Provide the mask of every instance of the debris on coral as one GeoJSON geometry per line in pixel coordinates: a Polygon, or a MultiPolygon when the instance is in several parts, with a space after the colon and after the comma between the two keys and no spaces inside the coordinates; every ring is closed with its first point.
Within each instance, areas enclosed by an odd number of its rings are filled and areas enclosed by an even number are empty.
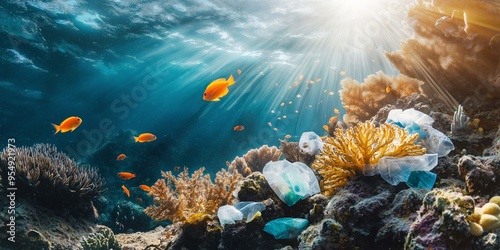
{"type": "Polygon", "coordinates": [[[249,151],[241,157],[236,157],[231,163],[227,162],[226,163],[230,172],[234,170],[238,171],[244,177],[248,176],[253,172],[258,171],[262,172],[262,168],[270,161],[278,161],[281,155],[281,151],[274,146],[270,147],[265,145],[257,149],[253,149],[249,151]]]}
{"type": "Polygon", "coordinates": [[[159,179],[151,188],[149,195],[153,197],[154,205],[149,206],[144,210],[146,214],[156,220],[171,220],[172,222],[193,223],[214,215],[219,207],[223,205],[230,204],[234,198],[232,193],[243,176],[235,171],[229,172],[223,169],[216,174],[215,183],[212,182],[209,174],[203,175],[204,167],[194,172],[190,178],[187,167],[176,178],[171,171],[161,173],[164,179],[159,179]]]}
{"type": "Polygon", "coordinates": [[[332,196],[337,188],[344,186],[349,180],[362,173],[364,166],[368,164],[376,164],[380,158],[390,156],[397,157],[421,155],[426,151],[418,145],[413,144],[419,134],[410,134],[404,129],[394,125],[388,124],[384,124],[378,127],[368,121],[357,125],[346,130],[336,129],[335,136],[326,140],[322,154],[317,156],[312,166],[323,178],[320,183],[323,194],[328,196],[332,196]]]}

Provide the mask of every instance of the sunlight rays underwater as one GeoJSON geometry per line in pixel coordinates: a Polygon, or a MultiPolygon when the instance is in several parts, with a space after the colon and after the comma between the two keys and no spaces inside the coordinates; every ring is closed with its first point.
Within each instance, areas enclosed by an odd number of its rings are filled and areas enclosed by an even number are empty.
{"type": "Polygon", "coordinates": [[[262,28],[246,27],[235,19],[221,21],[215,20],[197,20],[187,25],[181,25],[168,30],[162,39],[164,44],[144,55],[146,61],[156,61],[156,69],[163,81],[152,99],[165,100],[154,107],[165,114],[165,122],[174,120],[179,124],[194,123],[215,125],[220,131],[199,131],[197,137],[212,141],[216,132],[218,138],[231,138],[232,128],[236,125],[243,125],[253,133],[263,129],[274,129],[267,140],[258,142],[276,144],[288,133],[297,140],[302,132],[310,130],[323,134],[322,126],[334,112],[334,108],[342,109],[338,95],[339,83],[343,78],[350,77],[361,81],[367,76],[381,70],[390,75],[399,73],[383,55],[383,51],[394,51],[399,48],[401,40],[410,36],[411,32],[405,24],[405,2],[388,0],[372,1],[357,1],[353,2],[341,1],[309,1],[305,3],[295,2],[287,3],[281,8],[261,9],[256,19],[262,28]],[[202,100],[203,91],[210,82],[218,78],[226,78],[232,74],[237,82],[229,88],[229,94],[222,98],[220,102],[208,103],[202,100]],[[173,44],[184,44],[182,48],[173,44]],[[222,42],[213,44],[214,39],[222,42]],[[238,68],[243,73],[237,74],[238,68]]]}

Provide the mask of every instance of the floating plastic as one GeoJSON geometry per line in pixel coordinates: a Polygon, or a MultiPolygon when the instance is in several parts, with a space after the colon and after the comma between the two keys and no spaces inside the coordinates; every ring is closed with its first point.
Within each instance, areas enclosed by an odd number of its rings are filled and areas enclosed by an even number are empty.
{"type": "Polygon", "coordinates": [[[305,230],[308,224],[308,220],[299,218],[294,218],[284,217],[286,218],[281,218],[273,220],[267,223],[266,224],[263,230],[268,233],[273,235],[275,239],[290,239],[297,238],[303,230],[305,230]]]}
{"type": "Polygon", "coordinates": [[[409,187],[416,188],[420,188],[424,189],[431,190],[436,180],[437,175],[431,172],[427,171],[412,171],[406,183],[409,187]]]}
{"type": "Polygon", "coordinates": [[[313,132],[304,132],[301,136],[299,142],[299,147],[305,152],[311,155],[316,155],[320,153],[320,152],[323,148],[323,144],[324,144],[320,137],[315,133],[313,132]]]}
{"type": "Polygon", "coordinates": [[[234,221],[242,220],[243,218],[243,213],[237,209],[233,206],[229,205],[224,205],[219,208],[217,213],[218,219],[219,217],[220,224],[223,228],[225,224],[233,224],[236,222],[234,221]]]}
{"type": "Polygon", "coordinates": [[[412,108],[403,111],[400,109],[391,110],[389,114],[386,122],[395,124],[406,129],[411,134],[419,133],[419,137],[415,143],[418,144],[425,148],[426,148],[426,153],[432,154],[436,153],[440,157],[445,156],[455,148],[451,140],[441,132],[433,128],[432,125],[434,119],[423,113],[412,108]]]}
{"type": "MultiPolygon", "coordinates": [[[[363,168],[364,175],[373,176],[371,175],[380,174],[383,179],[392,185],[397,185],[401,182],[406,182],[410,186],[408,183],[410,177],[414,171],[430,171],[437,165],[438,161],[438,154],[425,154],[418,156],[394,157],[382,157],[376,166],[368,165],[363,168]]],[[[430,184],[429,181],[425,183],[430,184]]]]}
{"type": "Polygon", "coordinates": [[[243,215],[243,219],[245,217],[247,222],[251,220],[257,213],[262,211],[266,209],[266,206],[261,202],[240,202],[235,205],[235,208],[239,210],[243,215]]]}
{"type": "Polygon", "coordinates": [[[270,162],[265,165],[263,169],[263,174],[271,187],[278,197],[289,206],[291,206],[301,199],[304,199],[312,195],[320,192],[318,180],[312,170],[306,165],[300,162],[291,163],[285,160],[270,162]]]}

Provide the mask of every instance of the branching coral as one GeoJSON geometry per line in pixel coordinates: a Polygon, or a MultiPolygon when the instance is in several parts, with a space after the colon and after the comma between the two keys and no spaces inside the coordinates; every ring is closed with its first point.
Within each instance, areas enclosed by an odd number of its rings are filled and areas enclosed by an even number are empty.
{"type": "Polygon", "coordinates": [[[414,93],[421,94],[422,90],[420,86],[424,82],[402,75],[389,77],[380,71],[373,75],[369,75],[362,84],[351,78],[347,78],[341,81],[343,89],[339,91],[340,97],[344,106],[346,113],[342,119],[346,122],[351,122],[364,121],[369,119],[377,113],[380,108],[387,104],[395,104],[398,98],[410,96],[414,93]]]}
{"type": "Polygon", "coordinates": [[[170,171],[161,173],[164,179],[159,179],[151,188],[149,195],[154,197],[154,205],[149,206],[144,210],[147,215],[158,221],[165,220],[171,220],[172,222],[193,223],[197,221],[204,220],[215,213],[220,206],[230,204],[233,199],[233,193],[239,181],[242,180],[242,175],[234,171],[229,172],[223,169],[216,174],[215,183],[212,182],[209,174],[203,174],[205,168],[200,168],[189,177],[189,173],[187,168],[176,177],[170,171]]]}
{"type": "Polygon", "coordinates": [[[235,170],[242,174],[245,177],[256,171],[262,171],[263,167],[270,161],[276,161],[280,159],[281,153],[275,146],[270,147],[265,145],[257,149],[253,149],[249,151],[242,157],[236,157],[231,163],[227,162],[226,164],[229,168],[229,172],[235,170]]]}
{"type": "MultiPolygon", "coordinates": [[[[106,191],[104,179],[100,176],[96,168],[87,167],[79,167],[76,162],[63,153],[57,151],[55,146],[48,144],[36,144],[32,147],[23,147],[14,149],[14,156],[16,160],[16,166],[15,170],[16,176],[16,186],[20,192],[27,195],[31,195],[41,202],[51,207],[57,208],[63,205],[76,205],[80,202],[85,202],[99,197],[102,193],[106,191]]],[[[4,176],[7,174],[9,153],[5,148],[0,157],[0,170],[4,176]]]]}
{"type": "Polygon", "coordinates": [[[362,172],[363,168],[366,164],[376,164],[380,158],[388,156],[397,157],[420,155],[425,154],[425,149],[413,143],[419,134],[410,134],[404,129],[394,125],[388,124],[382,124],[379,128],[369,122],[364,122],[357,125],[346,130],[336,129],[334,137],[331,137],[326,140],[323,151],[312,164],[312,168],[316,169],[323,177],[321,183],[321,187],[324,194],[328,196],[332,195],[336,188],[344,186],[348,180],[362,172]]]}

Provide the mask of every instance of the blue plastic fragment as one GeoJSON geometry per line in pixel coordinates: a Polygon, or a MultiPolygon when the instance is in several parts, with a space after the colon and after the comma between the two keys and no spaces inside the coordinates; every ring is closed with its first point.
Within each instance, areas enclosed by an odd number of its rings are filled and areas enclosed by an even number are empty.
{"type": "Polygon", "coordinates": [[[409,187],[416,188],[420,188],[424,189],[431,190],[436,180],[437,175],[431,172],[427,171],[412,171],[406,183],[409,187]]]}
{"type": "Polygon", "coordinates": [[[279,218],[271,221],[266,224],[263,230],[268,233],[273,235],[275,239],[290,239],[297,238],[303,230],[305,230],[308,224],[308,220],[300,218],[292,218],[287,217],[283,218],[279,218]]]}

